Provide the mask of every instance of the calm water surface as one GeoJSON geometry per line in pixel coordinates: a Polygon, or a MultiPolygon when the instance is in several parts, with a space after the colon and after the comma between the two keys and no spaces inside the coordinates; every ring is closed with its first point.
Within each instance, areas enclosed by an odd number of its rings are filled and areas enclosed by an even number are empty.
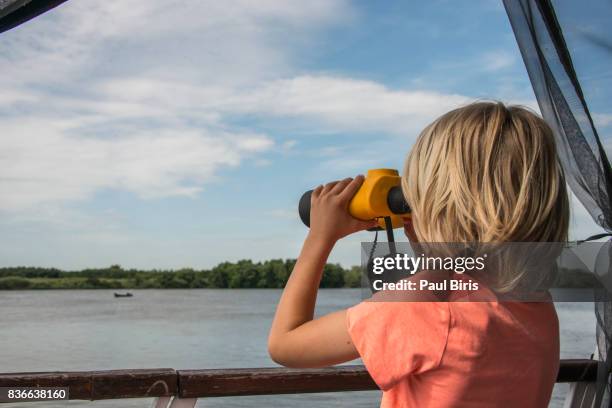
{"type": "MultiPolygon", "coordinates": [[[[168,367],[178,369],[276,366],[267,355],[266,340],[269,327],[280,290],[148,290],[134,291],[134,298],[114,299],[113,291],[101,290],[32,291],[0,291],[0,372],[71,370],[85,370],[168,367]]],[[[243,407],[262,406],[323,407],[371,407],[379,405],[380,397],[378,391],[345,393],[225,398],[201,400],[197,406],[243,407]]],[[[557,305],[561,326],[561,358],[589,358],[594,349],[595,322],[592,303],[563,303],[557,305]]],[[[322,314],[360,302],[360,291],[351,289],[328,289],[320,291],[317,314],[322,314]]],[[[149,407],[150,400],[119,401],[3,404],[3,407],[149,407]]],[[[556,386],[551,406],[560,407],[567,386],[556,386]]]]}

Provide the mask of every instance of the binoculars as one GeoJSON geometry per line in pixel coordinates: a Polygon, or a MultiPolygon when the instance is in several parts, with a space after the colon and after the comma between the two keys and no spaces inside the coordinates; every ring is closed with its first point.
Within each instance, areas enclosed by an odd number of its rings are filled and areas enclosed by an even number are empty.
{"type": "MultiPolygon", "coordinates": [[[[409,216],[410,208],[404,197],[401,187],[401,179],[397,170],[391,169],[373,169],[368,171],[363,184],[349,203],[348,211],[354,217],[365,221],[377,219],[381,229],[386,229],[390,225],[394,228],[398,228],[404,225],[403,218],[409,216]]],[[[302,195],[298,207],[300,218],[306,226],[310,227],[310,215],[311,195],[313,190],[309,190],[302,195]]]]}

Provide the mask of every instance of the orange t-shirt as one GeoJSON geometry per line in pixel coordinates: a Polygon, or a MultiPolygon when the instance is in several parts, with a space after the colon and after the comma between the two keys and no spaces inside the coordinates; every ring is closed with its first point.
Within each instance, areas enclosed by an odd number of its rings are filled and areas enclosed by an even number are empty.
{"type": "Polygon", "coordinates": [[[559,368],[559,330],[556,312],[551,302],[536,303],[462,302],[388,302],[366,301],[348,309],[347,320],[349,333],[370,375],[383,391],[381,407],[547,407],[559,368]]]}

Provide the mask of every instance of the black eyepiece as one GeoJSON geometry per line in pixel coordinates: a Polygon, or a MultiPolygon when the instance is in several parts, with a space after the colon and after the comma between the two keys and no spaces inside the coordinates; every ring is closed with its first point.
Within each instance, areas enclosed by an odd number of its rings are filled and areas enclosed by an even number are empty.
{"type": "Polygon", "coordinates": [[[311,197],[313,190],[309,190],[304,193],[300,199],[298,207],[299,214],[300,218],[304,224],[308,227],[310,227],[310,217],[311,197]]]}
{"type": "Polygon", "coordinates": [[[400,186],[395,186],[390,189],[388,195],[387,199],[387,203],[389,208],[393,214],[404,214],[410,211],[410,207],[404,197],[402,190],[400,186]]]}

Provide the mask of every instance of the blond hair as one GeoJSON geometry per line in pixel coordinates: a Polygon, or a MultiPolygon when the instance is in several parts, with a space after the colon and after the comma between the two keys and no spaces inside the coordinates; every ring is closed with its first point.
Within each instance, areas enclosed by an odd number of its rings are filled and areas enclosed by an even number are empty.
{"type": "Polygon", "coordinates": [[[477,102],[444,114],[423,130],[407,159],[402,179],[403,192],[413,211],[413,224],[417,238],[423,242],[566,242],[569,220],[569,206],[564,175],[557,156],[552,130],[540,117],[523,107],[507,106],[500,102],[477,102]]]}

